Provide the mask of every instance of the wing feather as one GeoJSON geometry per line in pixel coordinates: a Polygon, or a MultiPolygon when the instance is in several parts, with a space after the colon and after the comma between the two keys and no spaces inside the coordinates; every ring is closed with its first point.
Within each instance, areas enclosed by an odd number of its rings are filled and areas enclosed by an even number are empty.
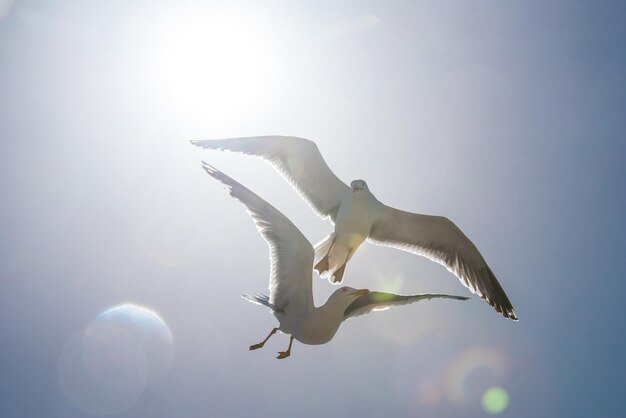
{"type": "Polygon", "coordinates": [[[342,197],[351,189],[333,173],[324,160],[316,144],[312,141],[303,138],[280,136],[261,136],[255,137],[191,141],[193,145],[205,148],[224,150],[258,156],[266,161],[278,171],[320,217],[325,218],[330,217],[334,223],[342,197]]]}
{"type": "Polygon", "coordinates": [[[351,317],[363,315],[374,311],[378,311],[388,309],[393,306],[404,305],[423,300],[429,300],[435,298],[441,298],[461,300],[466,300],[470,299],[466,297],[441,294],[427,294],[405,295],[399,295],[391,293],[377,292],[371,292],[367,295],[361,296],[348,306],[344,312],[344,320],[351,317]]]}
{"type": "Polygon", "coordinates": [[[313,302],[311,286],[314,251],[312,245],[289,219],[267,202],[233,179],[203,161],[203,168],[209,175],[223,183],[229,191],[230,195],[240,201],[246,208],[256,224],[257,228],[268,244],[270,249],[270,277],[269,284],[270,296],[268,300],[262,301],[258,298],[247,298],[271,307],[274,311],[284,312],[290,304],[292,309],[308,309],[313,306],[313,302]]]}
{"type": "Polygon", "coordinates": [[[445,217],[416,214],[399,210],[383,205],[380,215],[372,225],[368,239],[372,243],[396,248],[426,257],[444,266],[451,272],[456,275],[465,286],[490,304],[497,311],[509,319],[518,320],[510,301],[493,273],[476,247],[463,233],[457,226],[445,217]]]}

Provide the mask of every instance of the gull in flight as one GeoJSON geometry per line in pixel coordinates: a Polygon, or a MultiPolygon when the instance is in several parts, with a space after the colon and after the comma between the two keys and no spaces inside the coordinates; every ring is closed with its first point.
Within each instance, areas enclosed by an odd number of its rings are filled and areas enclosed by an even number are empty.
{"type": "Polygon", "coordinates": [[[258,230],[269,245],[271,266],[269,284],[270,295],[242,295],[248,301],[269,307],[279,322],[279,326],[272,329],[268,336],[261,342],[250,346],[250,350],[261,348],[270,337],[278,331],[290,335],[289,345],[286,351],[279,352],[277,358],[283,359],[289,356],[294,338],[305,344],[315,345],[323,344],[331,340],[343,321],[351,317],[388,308],[394,305],[403,305],[426,299],[440,298],[467,300],[467,297],[438,294],[401,295],[370,291],[366,289],[359,290],[344,286],[336,290],[322,306],[315,308],[312,293],[312,270],[314,258],[314,249],[311,244],[291,221],[275,208],[242,185],[210,165],[203,163],[203,168],[209,175],[223,183],[232,196],[244,205],[253,219],[258,230]]]}
{"type": "Polygon", "coordinates": [[[224,150],[257,156],[270,163],[292,186],[320,217],[330,219],[335,225],[335,231],[315,246],[314,268],[325,278],[334,283],[341,283],[347,263],[361,243],[366,239],[373,244],[393,247],[422,256],[443,265],[459,279],[469,290],[478,295],[506,318],[517,320],[513,307],[499,282],[476,247],[455,224],[445,217],[417,214],[400,210],[384,205],[371,193],[364,180],[354,180],[349,187],[333,173],[325,162],[315,143],[303,138],[279,136],[261,136],[255,137],[191,141],[192,144],[203,148],[224,150]]]}

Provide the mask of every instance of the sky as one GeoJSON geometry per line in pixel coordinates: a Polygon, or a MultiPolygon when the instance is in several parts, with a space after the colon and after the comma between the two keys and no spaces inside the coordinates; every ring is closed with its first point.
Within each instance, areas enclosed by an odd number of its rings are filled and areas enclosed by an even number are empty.
{"type": "MultiPolygon", "coordinates": [[[[0,0],[0,417],[153,417],[345,416],[430,417],[540,416],[561,417],[616,416],[622,411],[626,317],[621,305],[625,293],[626,207],[626,7],[623,2],[559,1],[342,1],[195,2],[183,1],[0,0]],[[313,244],[332,231],[270,166],[255,158],[194,148],[188,140],[272,134],[293,135],[314,140],[331,169],[345,182],[363,178],[380,201],[403,210],[447,216],[477,245],[514,305],[520,322],[507,321],[476,296],[466,302],[432,300],[347,320],[330,343],[314,347],[295,342],[289,360],[275,360],[276,352],[285,350],[289,337],[277,333],[262,350],[248,351],[278,323],[268,310],[240,299],[240,294],[267,292],[269,268],[267,247],[244,209],[199,168],[203,159],[236,179],[287,215],[313,244]]],[[[438,292],[472,296],[446,269],[418,256],[363,243],[346,271],[345,285],[403,293],[438,292]]],[[[318,306],[337,288],[313,275],[314,295],[318,306]]]]}

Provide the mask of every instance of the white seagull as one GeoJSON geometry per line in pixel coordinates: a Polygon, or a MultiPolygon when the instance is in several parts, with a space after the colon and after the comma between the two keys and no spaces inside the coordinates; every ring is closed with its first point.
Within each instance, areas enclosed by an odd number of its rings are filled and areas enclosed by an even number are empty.
{"type": "Polygon", "coordinates": [[[210,175],[224,184],[232,196],[241,202],[247,209],[261,234],[269,245],[271,266],[269,284],[270,296],[260,295],[242,295],[248,301],[269,307],[279,322],[279,326],[273,329],[262,342],[250,346],[250,350],[261,348],[270,337],[278,331],[291,335],[287,351],[279,352],[277,358],[282,359],[289,356],[294,338],[305,344],[315,345],[323,344],[331,340],[342,322],[348,318],[397,305],[409,304],[424,299],[441,298],[467,300],[467,297],[436,294],[399,295],[345,287],[338,288],[321,307],[315,307],[312,292],[312,270],[315,250],[311,244],[291,221],[275,208],[242,185],[213,167],[203,162],[203,168],[210,175]]]}
{"type": "Polygon", "coordinates": [[[315,143],[303,138],[279,136],[261,136],[255,137],[190,141],[194,145],[205,148],[225,150],[257,156],[270,163],[292,186],[320,217],[330,219],[335,225],[335,231],[316,245],[314,267],[322,276],[334,283],[341,283],[346,265],[359,245],[366,239],[373,244],[393,247],[426,257],[444,266],[457,277],[469,290],[478,295],[506,318],[517,320],[517,316],[507,296],[493,273],[476,247],[455,224],[445,217],[424,215],[402,211],[385,205],[377,200],[363,180],[353,180],[350,187],[336,177],[325,162],[315,143]]]}

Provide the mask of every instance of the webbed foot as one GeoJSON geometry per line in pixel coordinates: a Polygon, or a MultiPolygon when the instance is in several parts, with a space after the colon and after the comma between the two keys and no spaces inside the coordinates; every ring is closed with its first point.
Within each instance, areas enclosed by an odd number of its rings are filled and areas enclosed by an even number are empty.
{"type": "Polygon", "coordinates": [[[293,335],[291,335],[288,347],[286,351],[282,351],[278,353],[277,359],[283,359],[289,357],[292,345],[294,339],[293,335]]]}
{"type": "Polygon", "coordinates": [[[277,359],[284,359],[290,356],[290,352],[288,351],[282,351],[278,353],[277,359]]]}

